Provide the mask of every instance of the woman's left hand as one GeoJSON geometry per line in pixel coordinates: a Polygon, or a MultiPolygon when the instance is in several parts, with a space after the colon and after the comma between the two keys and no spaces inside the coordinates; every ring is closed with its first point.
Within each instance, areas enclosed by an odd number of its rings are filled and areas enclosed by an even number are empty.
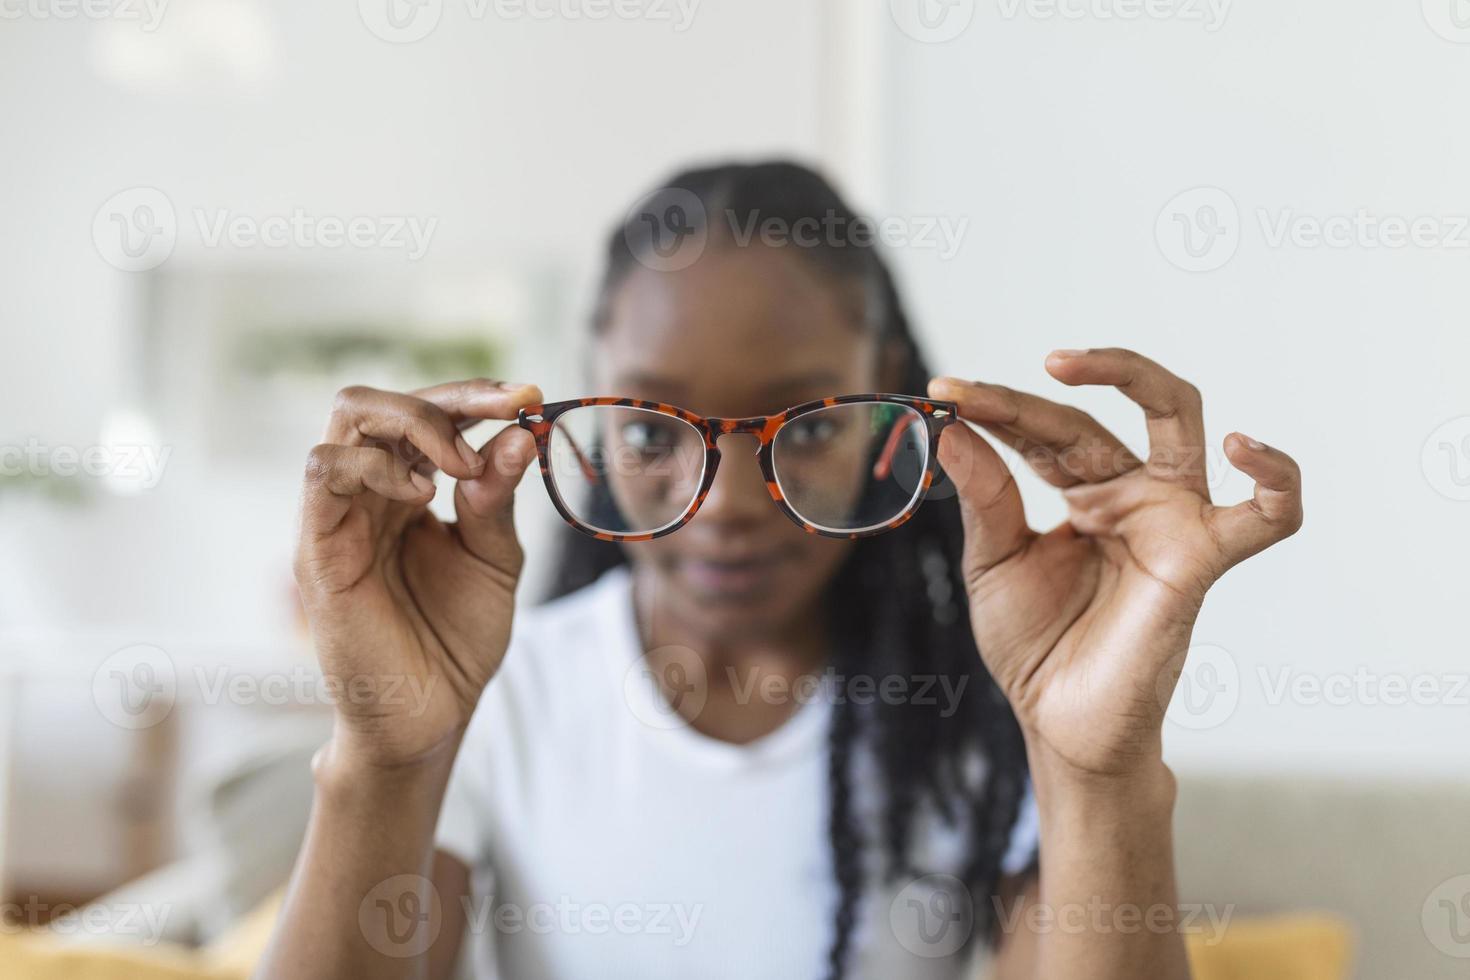
{"type": "Polygon", "coordinates": [[[964,569],[974,633],[981,655],[1018,717],[1029,748],[1082,774],[1126,775],[1160,759],[1162,722],[1204,595],[1230,567],[1294,533],[1302,523],[1300,472],[1290,456],[1236,433],[1223,441],[1228,460],[1256,481],[1253,500],[1217,507],[1209,496],[1201,399],[1196,388],[1135,352],[1118,349],[1052,352],[1045,364],[1050,374],[1067,385],[1113,385],[1145,410],[1150,442],[1149,459],[1141,461],[1095,419],[1080,410],[996,385],[941,377],[930,383],[929,396],[957,402],[961,416],[1017,449],[1043,478],[1063,491],[1070,519],[1042,534],[1028,527],[1015,479],[993,447],[964,424],[950,425],[941,439],[940,460],[958,487],[966,531],[964,569]]]}

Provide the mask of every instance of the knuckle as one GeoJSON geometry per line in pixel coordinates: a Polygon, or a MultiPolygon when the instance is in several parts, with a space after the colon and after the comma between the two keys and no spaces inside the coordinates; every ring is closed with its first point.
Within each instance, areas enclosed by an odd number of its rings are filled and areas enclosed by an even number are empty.
{"type": "Polygon", "coordinates": [[[361,385],[349,385],[339,390],[334,398],[334,411],[342,412],[349,410],[356,404],[362,401],[374,389],[361,385]]]}
{"type": "Polygon", "coordinates": [[[326,444],[315,445],[308,453],[305,469],[305,478],[308,483],[315,484],[324,482],[332,471],[338,456],[338,447],[326,444]]]}

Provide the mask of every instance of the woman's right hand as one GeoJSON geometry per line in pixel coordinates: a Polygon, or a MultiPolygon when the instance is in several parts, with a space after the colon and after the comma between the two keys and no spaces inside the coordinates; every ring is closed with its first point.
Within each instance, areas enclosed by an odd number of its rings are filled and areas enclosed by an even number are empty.
{"type": "Polygon", "coordinates": [[[543,400],[537,387],[475,380],[441,385],[407,394],[351,386],[338,394],[323,443],[311,451],[306,471],[295,573],[323,673],[333,685],[338,719],[331,751],[372,765],[395,766],[426,760],[455,745],[484,688],[501,663],[507,644],[523,555],[512,524],[513,492],[536,452],[531,435],[511,424],[475,453],[459,431],[481,419],[513,420],[520,409],[543,400]],[[435,469],[455,478],[456,523],[445,524],[429,512],[435,469]]]}

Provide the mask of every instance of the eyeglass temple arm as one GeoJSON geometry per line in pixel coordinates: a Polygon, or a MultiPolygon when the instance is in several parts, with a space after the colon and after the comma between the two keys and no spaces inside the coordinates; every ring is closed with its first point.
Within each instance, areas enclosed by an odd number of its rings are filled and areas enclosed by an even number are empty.
{"type": "Polygon", "coordinates": [[[923,420],[915,417],[906,424],[895,425],[890,431],[883,448],[873,467],[873,477],[878,480],[886,480],[892,472],[892,464],[902,438],[907,429],[915,425],[923,425],[923,420]]]}
{"type": "Polygon", "coordinates": [[[558,422],[553,424],[553,428],[561,431],[570,445],[589,484],[596,484],[600,482],[600,478],[592,465],[580,448],[568,429],[558,422]]]}

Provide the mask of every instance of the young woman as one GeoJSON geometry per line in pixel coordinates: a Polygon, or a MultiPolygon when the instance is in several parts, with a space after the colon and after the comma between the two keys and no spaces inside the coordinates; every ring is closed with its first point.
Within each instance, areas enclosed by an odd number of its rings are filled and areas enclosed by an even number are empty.
{"type": "Polygon", "coordinates": [[[838,195],[811,170],[782,163],[688,171],[667,182],[688,205],[672,213],[703,249],[689,262],[671,261],[656,222],[632,221],[614,233],[597,314],[587,392],[673,405],[704,418],[776,420],[704,430],[695,416],[623,406],[612,463],[607,426],[578,429],[531,385],[472,380],[401,394],[353,387],[342,392],[307,469],[297,573],[325,673],[338,679],[406,677],[431,691],[428,700],[343,698],[334,737],[318,756],[316,806],[263,977],[449,977],[462,948],[476,977],[969,977],[987,955],[1001,980],[1087,976],[1093,980],[1188,977],[1171,864],[1172,777],[1160,759],[1162,719],[1205,592],[1229,567],[1291,534],[1301,522],[1299,471],[1287,455],[1236,433],[1224,440],[1228,459],[1257,482],[1253,500],[1223,508],[1209,501],[1199,392],[1152,361],[1126,350],[1051,351],[1044,365],[1061,384],[1113,386],[1144,409],[1151,447],[1142,460],[1083,411],[984,381],[930,376],[884,263],[838,195]],[[553,600],[511,621],[522,554],[511,525],[511,495],[541,440],[566,515],[618,544],[569,530],[553,600]],[[1013,447],[1066,498],[1070,519],[1044,534],[1030,529],[1008,466],[976,429],[946,416],[947,409],[1013,447]],[[943,468],[922,507],[863,486],[910,466],[908,491],[920,486],[931,436],[943,468]],[[936,400],[864,404],[863,414],[781,411],[831,397],[876,391],[936,400]],[[640,505],[614,471],[631,458],[641,480],[651,452],[667,466],[640,505]],[[455,479],[456,524],[428,512],[433,468],[455,479]],[[476,452],[458,430],[481,419],[512,419],[531,410],[476,452]],[[859,467],[839,465],[854,437],[864,446],[859,467]],[[884,512],[850,521],[859,505],[884,512]]]}

